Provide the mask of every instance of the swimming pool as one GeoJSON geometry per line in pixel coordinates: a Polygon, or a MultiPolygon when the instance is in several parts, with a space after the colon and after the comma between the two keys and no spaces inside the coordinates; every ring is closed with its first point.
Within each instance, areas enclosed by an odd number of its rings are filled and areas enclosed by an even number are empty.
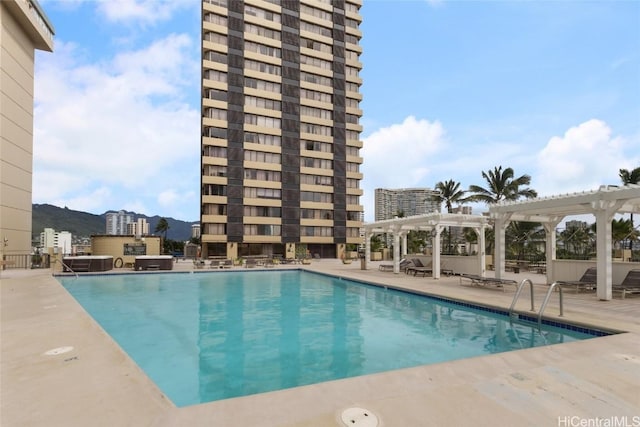
{"type": "Polygon", "coordinates": [[[58,277],[64,286],[177,406],[182,406],[403,368],[519,349],[590,338],[595,335],[545,325],[542,333],[532,324],[511,323],[507,316],[455,303],[303,271],[269,271],[231,272],[187,273],[83,276],[79,278],[58,277]]]}

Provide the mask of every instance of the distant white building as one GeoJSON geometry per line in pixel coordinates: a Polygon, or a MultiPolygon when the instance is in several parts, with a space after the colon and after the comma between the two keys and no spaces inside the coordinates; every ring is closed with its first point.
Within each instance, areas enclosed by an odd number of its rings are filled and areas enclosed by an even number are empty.
{"type": "Polygon", "coordinates": [[[72,248],[72,234],[67,231],[56,232],[53,228],[45,228],[43,232],[40,233],[40,246],[43,251],[47,252],[51,249],[57,249],[63,253],[61,254],[71,254],[72,248]]]}
{"type": "Polygon", "coordinates": [[[438,195],[438,191],[427,188],[419,188],[385,189],[379,188],[375,190],[375,220],[378,221],[392,219],[400,213],[404,214],[405,217],[426,214],[433,212],[439,212],[440,208],[440,204],[433,198],[438,195]]]}
{"type": "Polygon", "coordinates": [[[191,229],[191,237],[195,239],[199,239],[201,235],[200,223],[197,224],[192,224],[191,229]]]}
{"type": "Polygon", "coordinates": [[[124,211],[117,212],[108,212],[106,215],[106,235],[123,235],[130,234],[128,229],[128,225],[134,222],[134,218],[132,214],[129,214],[124,211]]]}
{"type": "Polygon", "coordinates": [[[127,234],[137,236],[135,237],[145,236],[149,235],[149,224],[145,218],[139,218],[134,222],[130,222],[132,223],[127,224],[127,234]]]}

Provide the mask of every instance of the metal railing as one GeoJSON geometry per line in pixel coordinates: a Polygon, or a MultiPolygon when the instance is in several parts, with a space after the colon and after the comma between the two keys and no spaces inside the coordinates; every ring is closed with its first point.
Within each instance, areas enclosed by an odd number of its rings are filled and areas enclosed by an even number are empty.
{"type": "Polygon", "coordinates": [[[550,285],[539,312],[538,315],[538,324],[539,328],[541,327],[542,317],[544,311],[554,289],[557,285],[559,292],[559,316],[562,317],[563,315],[563,301],[562,286],[557,282],[555,282],[550,285]]]}
{"type": "Polygon", "coordinates": [[[518,286],[509,310],[509,317],[511,318],[517,301],[522,291],[522,289],[527,282],[530,286],[530,291],[531,307],[530,311],[535,311],[534,304],[534,293],[533,282],[529,279],[524,279],[518,286]]]}
{"type": "Polygon", "coordinates": [[[3,264],[1,268],[4,269],[27,269],[50,268],[51,262],[51,256],[48,254],[3,254],[2,257],[3,264]]]}

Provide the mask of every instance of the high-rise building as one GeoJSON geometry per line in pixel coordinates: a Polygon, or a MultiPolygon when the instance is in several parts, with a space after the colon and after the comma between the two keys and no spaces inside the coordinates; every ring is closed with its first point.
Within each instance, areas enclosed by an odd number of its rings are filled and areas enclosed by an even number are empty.
{"type": "Polygon", "coordinates": [[[323,257],[337,257],[347,244],[361,244],[359,233],[361,222],[361,141],[360,76],[360,0],[202,0],[202,84],[201,239],[203,256],[282,255],[288,257],[304,252],[323,257]]]}
{"type": "Polygon", "coordinates": [[[149,224],[146,218],[139,218],[135,221],[127,224],[127,233],[125,234],[133,235],[137,237],[145,236],[149,235],[149,224]]]}
{"type": "Polygon", "coordinates": [[[134,222],[133,214],[127,213],[123,210],[116,212],[110,212],[106,213],[106,235],[125,235],[129,234],[128,225],[134,222]]]}
{"type": "Polygon", "coordinates": [[[406,217],[410,216],[419,215],[440,211],[440,205],[433,197],[439,193],[435,190],[426,188],[386,189],[375,189],[375,221],[391,219],[399,215],[406,217]]]}
{"type": "Polygon", "coordinates": [[[0,21],[1,25],[0,44],[1,81],[0,90],[0,179],[0,252],[19,254],[27,254],[31,252],[32,231],[32,191],[33,135],[34,71],[35,50],[53,51],[53,43],[54,29],[36,0],[1,0],[0,5],[0,21]]]}
{"type": "Polygon", "coordinates": [[[72,249],[72,236],[70,232],[64,231],[57,232],[51,228],[44,228],[43,232],[40,233],[40,248],[44,250],[45,252],[51,249],[56,250],[60,250],[62,254],[70,254],[72,249]]]}

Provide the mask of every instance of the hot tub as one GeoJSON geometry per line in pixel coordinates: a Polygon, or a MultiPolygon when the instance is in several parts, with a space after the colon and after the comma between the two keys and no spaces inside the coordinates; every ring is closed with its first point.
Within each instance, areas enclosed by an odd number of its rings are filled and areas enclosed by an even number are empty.
{"type": "Polygon", "coordinates": [[[146,270],[172,270],[173,266],[173,255],[142,255],[135,257],[134,269],[137,271],[146,270]]]}
{"type": "Polygon", "coordinates": [[[82,256],[75,256],[63,257],[63,271],[67,272],[71,271],[76,272],[93,272],[108,271],[113,269],[113,256],[91,256],[86,255],[82,256]]]}

